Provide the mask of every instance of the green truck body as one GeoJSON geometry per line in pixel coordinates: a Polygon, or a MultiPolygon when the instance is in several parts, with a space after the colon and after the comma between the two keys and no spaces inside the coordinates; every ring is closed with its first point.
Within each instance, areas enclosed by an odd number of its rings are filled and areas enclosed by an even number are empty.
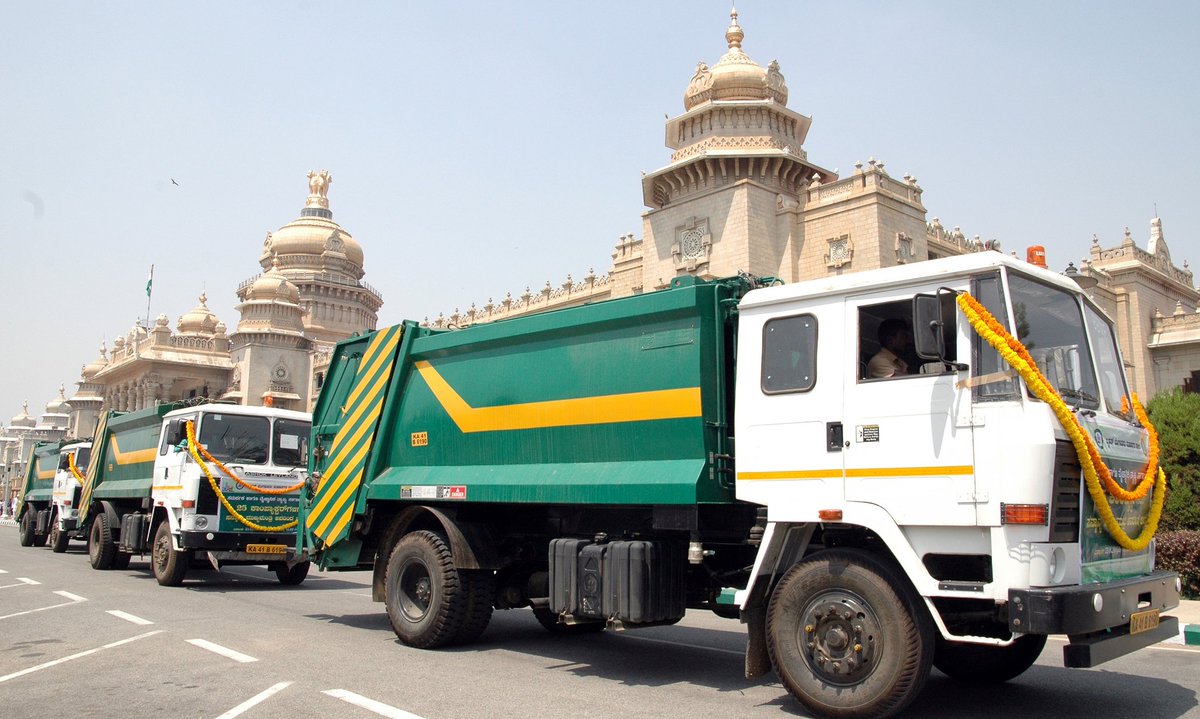
{"type": "Polygon", "coordinates": [[[449,507],[471,505],[638,507],[678,508],[682,522],[706,507],[735,505],[732,474],[714,470],[711,459],[729,454],[730,371],[712,359],[727,357],[733,332],[731,309],[743,287],[742,282],[702,283],[686,278],[667,291],[450,332],[428,330],[410,322],[338,344],[314,417],[314,445],[326,450],[309,468],[320,476],[320,488],[303,511],[306,547],[325,549],[319,554],[326,568],[353,567],[364,561],[361,537],[346,539],[353,520],[375,507],[433,503],[449,507]]]}

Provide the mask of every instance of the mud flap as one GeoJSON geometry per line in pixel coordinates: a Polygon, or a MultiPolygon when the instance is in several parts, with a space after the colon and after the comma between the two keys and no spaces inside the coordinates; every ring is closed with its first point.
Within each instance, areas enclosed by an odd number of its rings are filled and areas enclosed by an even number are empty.
{"type": "Polygon", "coordinates": [[[745,659],[745,677],[749,679],[760,677],[769,674],[772,668],[766,641],[766,608],[764,604],[743,609],[742,615],[743,619],[748,626],[748,638],[745,659]]]}

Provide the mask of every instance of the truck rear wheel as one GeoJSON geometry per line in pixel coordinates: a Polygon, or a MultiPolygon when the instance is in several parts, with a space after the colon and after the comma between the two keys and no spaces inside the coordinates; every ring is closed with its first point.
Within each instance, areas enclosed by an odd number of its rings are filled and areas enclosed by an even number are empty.
{"type": "Polygon", "coordinates": [[[310,562],[306,561],[297,564],[289,568],[286,564],[281,564],[273,570],[280,584],[288,586],[295,586],[301,584],[306,577],[310,569],[310,562]]]}
{"type": "Polygon", "coordinates": [[[51,551],[55,553],[62,553],[66,551],[69,543],[69,536],[67,532],[61,530],[59,518],[56,514],[52,519],[52,527],[49,534],[49,540],[51,551]]]}
{"type": "Polygon", "coordinates": [[[825,716],[846,718],[885,717],[900,711],[919,694],[928,676],[935,645],[931,621],[913,593],[893,570],[863,551],[833,550],[817,554],[793,566],[784,576],[769,601],[766,629],[768,650],[779,677],[789,692],[808,708],[825,716]]]}
{"type": "Polygon", "coordinates": [[[156,531],[152,547],[151,562],[153,572],[159,584],[163,586],[179,586],[186,575],[193,554],[188,551],[178,551],[174,548],[168,520],[164,519],[160,523],[156,531]]]}
{"type": "Polygon", "coordinates": [[[466,644],[476,641],[489,624],[493,612],[495,591],[495,574],[488,570],[459,570],[460,583],[467,596],[466,609],[463,623],[453,641],[456,644],[466,644]]]}
{"type": "Polygon", "coordinates": [[[945,674],[957,680],[976,683],[1001,683],[1017,677],[1033,665],[1043,650],[1047,639],[1045,635],[1021,635],[1010,645],[1005,647],[947,642],[939,637],[933,665],[945,674]]]}
{"type": "Polygon", "coordinates": [[[36,530],[36,522],[35,511],[31,510],[31,505],[27,505],[21,517],[19,527],[19,536],[20,546],[27,547],[35,546],[37,537],[36,530]]]}
{"type": "Polygon", "coordinates": [[[98,509],[89,531],[88,542],[89,561],[92,567],[98,570],[107,570],[113,567],[117,552],[117,548],[113,538],[108,516],[102,509],[98,509]]]}
{"type": "Polygon", "coordinates": [[[407,534],[396,544],[389,558],[385,583],[385,601],[389,619],[396,634],[404,644],[419,648],[434,648],[448,644],[457,639],[464,626],[470,600],[445,539],[439,534],[423,530],[407,534]]]}

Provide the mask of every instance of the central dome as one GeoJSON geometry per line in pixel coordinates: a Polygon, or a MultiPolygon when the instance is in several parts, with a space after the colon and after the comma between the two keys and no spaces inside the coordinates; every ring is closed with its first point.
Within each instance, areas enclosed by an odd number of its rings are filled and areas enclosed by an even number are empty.
{"type": "Polygon", "coordinates": [[[363,263],[363,252],[358,242],[332,219],[332,213],[328,208],[327,190],[333,179],[327,171],[309,173],[310,194],[299,218],[268,234],[263,246],[260,263],[264,270],[270,268],[275,257],[280,258],[282,268],[306,267],[310,263],[290,261],[297,256],[306,256],[314,258],[312,265],[314,269],[320,266],[319,258],[326,255],[340,256],[359,269],[360,276],[363,263]]]}
{"type": "Polygon", "coordinates": [[[731,23],[725,35],[729,49],[711,69],[703,62],[698,63],[696,72],[685,92],[684,104],[686,111],[710,100],[764,100],[769,99],[786,106],[788,91],[777,62],[773,61],[765,69],[753,61],[741,48],[744,33],[737,20],[736,10],[730,13],[731,23]]]}

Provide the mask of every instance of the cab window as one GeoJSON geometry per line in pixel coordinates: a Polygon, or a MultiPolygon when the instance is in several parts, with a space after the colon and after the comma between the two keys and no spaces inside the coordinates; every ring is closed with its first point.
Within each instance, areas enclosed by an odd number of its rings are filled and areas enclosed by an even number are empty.
{"type": "Polygon", "coordinates": [[[915,352],[913,337],[913,298],[861,307],[858,312],[858,381],[864,381],[900,378],[919,375],[938,374],[952,371],[950,363],[956,362],[956,310],[953,293],[941,293],[941,316],[944,322],[942,355],[947,363],[921,359],[915,352]]]}
{"type": "Polygon", "coordinates": [[[213,457],[220,461],[253,464],[263,464],[267,463],[270,434],[270,421],[265,417],[259,417],[215,413],[203,415],[200,425],[199,441],[213,457]]]}
{"type": "Polygon", "coordinates": [[[277,466],[294,467],[306,466],[308,458],[308,442],[310,431],[310,423],[295,420],[277,419],[274,424],[272,444],[273,462],[277,466]]]}
{"type": "Polygon", "coordinates": [[[763,327],[763,356],[761,376],[761,388],[764,393],[771,394],[808,391],[814,386],[816,370],[817,322],[813,315],[806,314],[797,316],[771,319],[763,327]]]}

